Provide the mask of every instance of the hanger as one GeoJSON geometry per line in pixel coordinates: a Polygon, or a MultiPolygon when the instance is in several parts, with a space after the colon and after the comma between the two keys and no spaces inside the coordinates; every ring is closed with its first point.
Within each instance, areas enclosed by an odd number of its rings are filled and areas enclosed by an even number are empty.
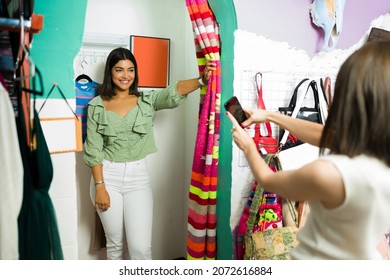
{"type": "MultiPolygon", "coordinates": [[[[21,87],[21,90],[28,92],[32,94],[33,94],[33,107],[35,111],[36,105],[36,95],[43,95],[44,89],[42,75],[38,68],[36,68],[36,74],[32,80],[32,88],[27,88],[21,87]],[[38,79],[39,87],[37,84],[37,78],[38,79]]],[[[27,125],[26,129],[29,129],[28,137],[30,138],[28,144],[29,142],[30,151],[33,151],[37,149],[36,132],[34,124],[34,122],[30,122],[29,125],[27,125]]],[[[32,111],[29,107],[31,105],[28,105],[28,119],[32,119],[30,115],[32,111]]],[[[26,94],[24,98],[27,98],[26,94]]],[[[28,103],[26,99],[26,104],[28,103]]]]}
{"type": "Polygon", "coordinates": [[[17,81],[25,80],[31,78],[35,76],[35,64],[30,55],[29,52],[24,43],[25,39],[24,24],[24,12],[23,1],[19,1],[20,13],[20,41],[17,59],[16,59],[14,71],[14,80],[17,81]],[[24,76],[16,77],[16,73],[20,67],[23,61],[27,61],[29,63],[30,67],[30,71],[29,75],[24,76]]]}
{"type": "MultiPolygon", "coordinates": [[[[82,80],[87,80],[88,82],[92,82],[92,80],[89,76],[84,73],[82,74],[77,77],[76,76],[76,81],[79,82],[82,80]]],[[[84,60],[81,62],[81,67],[84,71],[83,63],[89,64],[84,60]]]]}
{"type": "Polygon", "coordinates": [[[87,80],[88,82],[92,82],[92,80],[89,76],[85,74],[83,74],[79,75],[76,79],[77,82],[80,82],[82,80],[87,80]]]}
{"type": "Polygon", "coordinates": [[[39,69],[36,66],[35,71],[36,74],[32,80],[32,88],[29,88],[21,87],[22,90],[33,94],[36,95],[43,95],[44,92],[42,75],[39,69]],[[36,82],[36,78],[38,77],[39,86],[37,86],[36,82]],[[37,90],[38,87],[41,90],[37,90]]]}

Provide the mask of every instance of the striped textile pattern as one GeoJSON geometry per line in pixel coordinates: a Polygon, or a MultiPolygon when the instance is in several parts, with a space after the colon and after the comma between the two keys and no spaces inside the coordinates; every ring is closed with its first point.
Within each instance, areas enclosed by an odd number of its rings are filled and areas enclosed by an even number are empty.
{"type": "Polygon", "coordinates": [[[221,92],[220,69],[220,45],[219,28],[214,15],[206,0],[186,0],[186,4],[191,20],[194,33],[194,40],[199,71],[202,76],[207,59],[208,60],[215,60],[217,65],[210,78],[207,87],[202,87],[201,92],[196,143],[193,159],[191,180],[189,194],[189,200],[187,236],[187,260],[212,260],[216,258],[216,203],[218,168],[220,123],[220,102],[221,92]]]}

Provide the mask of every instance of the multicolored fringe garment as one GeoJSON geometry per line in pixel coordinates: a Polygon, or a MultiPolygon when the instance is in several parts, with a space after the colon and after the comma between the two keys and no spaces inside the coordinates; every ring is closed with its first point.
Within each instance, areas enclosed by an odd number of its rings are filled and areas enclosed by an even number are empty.
{"type": "Polygon", "coordinates": [[[187,247],[187,259],[191,260],[216,259],[216,199],[218,168],[220,123],[220,101],[221,93],[220,70],[220,46],[219,29],[214,16],[206,0],[186,0],[186,3],[192,24],[195,37],[195,45],[200,74],[202,75],[207,60],[215,60],[217,65],[216,70],[212,74],[209,81],[208,86],[201,89],[200,107],[198,123],[198,129],[196,143],[193,160],[191,182],[189,194],[188,228],[187,247]]]}

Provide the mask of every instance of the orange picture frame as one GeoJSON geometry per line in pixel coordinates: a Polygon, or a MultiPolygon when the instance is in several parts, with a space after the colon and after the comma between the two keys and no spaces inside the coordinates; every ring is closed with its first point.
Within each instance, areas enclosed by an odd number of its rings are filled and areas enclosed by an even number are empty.
{"type": "Polygon", "coordinates": [[[138,74],[139,80],[138,85],[139,87],[156,88],[166,88],[169,84],[170,50],[170,39],[166,38],[148,37],[146,36],[130,35],[130,48],[136,59],[138,68],[138,74]]]}

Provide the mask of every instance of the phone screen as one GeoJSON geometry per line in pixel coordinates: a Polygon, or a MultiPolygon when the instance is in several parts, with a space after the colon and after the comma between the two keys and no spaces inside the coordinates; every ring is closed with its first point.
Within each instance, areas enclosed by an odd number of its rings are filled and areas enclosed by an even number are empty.
{"type": "Polygon", "coordinates": [[[245,113],[242,108],[241,103],[240,105],[239,101],[236,96],[234,96],[228,100],[224,105],[225,109],[231,113],[235,118],[239,124],[240,124],[246,120],[247,118],[246,114],[245,113]]]}

